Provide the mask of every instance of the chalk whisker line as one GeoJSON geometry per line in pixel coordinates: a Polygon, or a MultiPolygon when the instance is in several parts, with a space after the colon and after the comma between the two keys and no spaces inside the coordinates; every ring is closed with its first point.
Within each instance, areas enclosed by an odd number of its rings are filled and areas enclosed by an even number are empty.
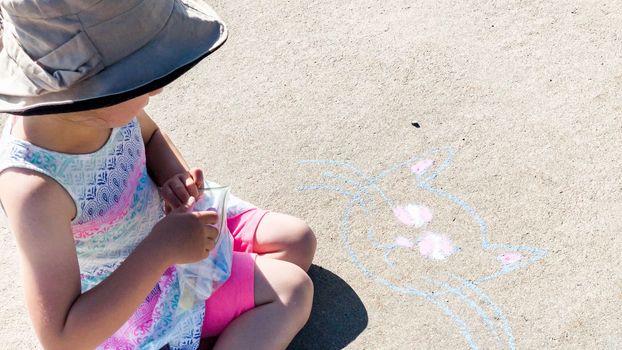
{"type": "Polygon", "coordinates": [[[502,323],[502,327],[508,339],[508,345],[510,350],[516,350],[515,341],[509,322],[500,307],[495,304],[490,297],[486,294],[473,283],[457,275],[453,274],[451,276],[478,296],[486,305],[490,306],[502,323]]]}
{"type": "MultiPolygon", "coordinates": [[[[393,208],[393,205],[391,201],[385,194],[383,190],[379,187],[376,179],[368,175],[364,172],[355,166],[349,163],[341,161],[327,160],[303,160],[298,163],[305,164],[313,164],[330,165],[334,165],[342,167],[349,169],[366,181],[367,185],[375,189],[384,200],[393,208]]],[[[362,184],[361,187],[365,187],[362,184]]]]}
{"type": "Polygon", "coordinates": [[[361,207],[367,210],[364,200],[360,198],[358,194],[351,192],[347,191],[340,187],[331,185],[315,184],[317,185],[306,185],[300,186],[296,189],[301,192],[308,191],[322,190],[335,192],[341,195],[351,198],[351,200],[357,203],[361,207]]]}
{"type": "Polygon", "coordinates": [[[335,179],[340,180],[356,188],[358,193],[363,193],[367,197],[368,201],[374,205],[373,200],[371,200],[371,195],[367,188],[359,182],[347,177],[332,172],[326,171],[321,174],[322,177],[330,179],[335,179]]]}
{"type": "Polygon", "coordinates": [[[455,295],[457,297],[465,303],[465,305],[476,312],[484,322],[489,330],[494,336],[499,347],[501,346],[501,340],[496,330],[496,327],[493,322],[488,315],[483,309],[482,307],[478,305],[458,288],[452,286],[445,282],[439,280],[429,279],[426,278],[425,280],[432,284],[436,285],[442,288],[451,294],[455,295]]]}

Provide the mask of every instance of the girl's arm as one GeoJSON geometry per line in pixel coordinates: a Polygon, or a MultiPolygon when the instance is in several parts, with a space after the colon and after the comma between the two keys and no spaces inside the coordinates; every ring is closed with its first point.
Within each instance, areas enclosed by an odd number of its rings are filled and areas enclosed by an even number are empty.
{"type": "Polygon", "coordinates": [[[207,212],[197,213],[176,212],[159,222],[150,234],[108,278],[87,292],[81,295],[80,274],[70,222],[75,215],[75,206],[66,191],[53,180],[28,170],[10,169],[0,175],[0,197],[7,216],[10,229],[14,233],[20,254],[20,262],[27,304],[34,329],[45,349],[92,349],[109,337],[125,323],[154,287],[167,267],[173,264],[195,261],[205,257],[207,253],[206,236],[215,237],[217,233],[207,228],[206,223],[215,223],[215,214],[207,212]]]}
{"type": "Polygon", "coordinates": [[[188,172],[189,168],[186,162],[169,137],[162,132],[154,121],[150,117],[144,110],[137,115],[140,126],[146,151],[148,172],[154,181],[158,186],[162,186],[165,182],[175,175],[188,172]]]}
{"type": "Polygon", "coordinates": [[[189,169],[188,165],[181,154],[167,135],[162,132],[154,121],[150,117],[144,110],[139,113],[137,117],[140,124],[142,136],[145,143],[147,168],[150,175],[153,180],[161,190],[161,194],[167,205],[167,210],[171,208],[177,208],[187,201],[191,195],[198,199],[199,194],[198,189],[203,187],[203,174],[201,170],[197,168],[189,169]]]}

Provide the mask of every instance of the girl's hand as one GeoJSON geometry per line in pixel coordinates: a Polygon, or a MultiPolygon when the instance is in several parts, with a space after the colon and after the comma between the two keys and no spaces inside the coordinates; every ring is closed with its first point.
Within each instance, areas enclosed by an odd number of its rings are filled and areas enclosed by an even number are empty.
{"type": "Polygon", "coordinates": [[[215,245],[215,241],[218,235],[218,230],[213,225],[217,223],[217,213],[210,211],[192,212],[191,209],[195,202],[194,197],[189,197],[188,201],[176,209],[172,211],[155,225],[149,237],[158,248],[172,264],[182,264],[195,262],[206,258],[215,245]]]}
{"type": "Polygon", "coordinates": [[[165,182],[160,189],[160,193],[164,200],[165,204],[165,211],[167,215],[173,210],[182,207],[188,200],[191,197],[198,199],[200,195],[199,189],[203,187],[204,182],[202,169],[197,168],[192,168],[186,173],[177,174],[165,182]]]}

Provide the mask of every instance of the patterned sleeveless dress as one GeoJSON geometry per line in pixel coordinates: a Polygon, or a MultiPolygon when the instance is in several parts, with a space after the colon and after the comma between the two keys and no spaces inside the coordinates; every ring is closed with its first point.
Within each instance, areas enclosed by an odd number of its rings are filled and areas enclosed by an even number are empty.
{"type": "MultiPolygon", "coordinates": [[[[113,129],[106,144],[95,152],[88,154],[68,154],[47,150],[12,136],[11,131],[15,119],[8,119],[0,139],[0,172],[8,168],[26,168],[46,175],[58,182],[69,194],[75,202],[77,213],[71,224],[80,269],[81,291],[85,292],[97,285],[112,273],[150,232],[153,227],[164,215],[162,202],[156,186],[147,173],[145,151],[138,120],[135,118],[125,126],[113,129]]],[[[178,311],[180,291],[176,269],[172,265],[165,272],[144,301],[127,322],[112,336],[100,345],[97,349],[159,349],[168,345],[169,349],[194,350],[198,347],[205,308],[203,302],[184,312],[178,311]]],[[[227,215],[230,217],[255,207],[231,195],[227,215]]],[[[205,185],[217,185],[207,181],[205,185]]]]}

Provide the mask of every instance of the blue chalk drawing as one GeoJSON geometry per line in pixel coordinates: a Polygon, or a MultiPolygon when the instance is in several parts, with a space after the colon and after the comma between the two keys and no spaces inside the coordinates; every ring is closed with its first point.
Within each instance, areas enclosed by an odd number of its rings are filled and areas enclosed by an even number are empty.
{"type": "MultiPolygon", "coordinates": [[[[433,182],[451,163],[455,152],[450,148],[432,150],[425,154],[394,165],[374,176],[368,175],[350,163],[332,160],[300,160],[301,165],[338,168],[340,173],[325,171],[320,174],[327,183],[307,184],[299,187],[298,191],[315,191],[319,190],[335,192],[349,199],[343,210],[340,228],[341,242],[354,264],[365,276],[398,293],[422,298],[436,307],[451,320],[471,349],[480,349],[476,337],[489,336],[499,349],[515,349],[516,345],[510,324],[502,310],[479,286],[484,282],[496,279],[511,272],[524,268],[544,258],[546,254],[545,250],[529,246],[495,243],[490,242],[488,227],[484,219],[469,204],[457,197],[434,186],[433,182]],[[483,252],[494,253],[509,253],[526,257],[515,262],[493,265],[489,270],[471,278],[467,278],[451,270],[451,265],[436,261],[432,267],[439,275],[435,278],[431,276],[414,276],[406,281],[391,274],[395,267],[395,263],[390,257],[397,249],[406,249],[395,241],[383,243],[369,219],[371,215],[378,212],[378,206],[373,200],[374,195],[380,198],[379,203],[393,209],[397,206],[381,187],[380,182],[393,174],[409,169],[419,162],[433,160],[435,165],[420,172],[412,171],[408,173],[415,177],[417,187],[438,199],[446,201],[447,206],[457,205],[473,220],[479,230],[479,237],[474,238],[475,243],[472,254],[479,255],[483,252]],[[357,250],[353,244],[354,234],[349,228],[359,212],[367,224],[366,238],[369,244],[366,251],[357,250]],[[469,324],[459,313],[469,310],[475,313],[476,317],[471,314],[471,319],[479,319],[484,327],[476,334],[472,331],[478,324],[469,324]],[[375,252],[385,264],[382,268],[366,262],[375,252]],[[452,307],[443,299],[450,296],[454,297],[459,307],[452,307]],[[350,176],[342,175],[348,171],[350,176]]],[[[413,264],[421,263],[422,258],[414,253],[414,249],[409,249],[417,260],[413,264]]],[[[456,255],[471,253],[464,249],[458,248],[456,255]]]]}

